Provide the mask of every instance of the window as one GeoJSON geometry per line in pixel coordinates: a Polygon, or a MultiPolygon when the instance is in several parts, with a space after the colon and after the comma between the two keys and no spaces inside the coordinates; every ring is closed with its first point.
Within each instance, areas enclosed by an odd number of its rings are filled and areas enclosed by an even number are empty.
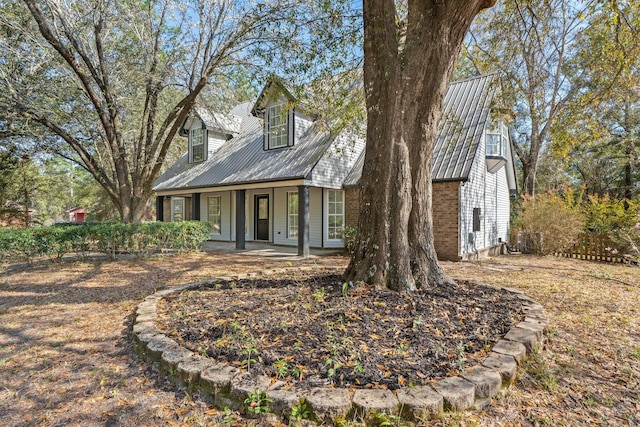
{"type": "Polygon", "coordinates": [[[211,227],[211,234],[221,234],[221,196],[208,197],[208,221],[211,227]]]}
{"type": "Polygon", "coordinates": [[[191,156],[190,161],[193,162],[200,162],[206,159],[205,154],[205,137],[206,133],[204,129],[198,128],[200,129],[191,129],[189,132],[190,156],[191,156]]]}
{"type": "Polygon", "coordinates": [[[293,238],[298,237],[298,192],[287,192],[287,238],[293,238]]]}
{"type": "Polygon", "coordinates": [[[344,218],[344,192],[341,190],[328,190],[328,240],[337,240],[343,238],[344,218]]]}
{"type": "Polygon", "coordinates": [[[276,105],[268,108],[267,111],[267,115],[268,149],[272,149],[277,148],[288,146],[287,120],[287,111],[283,105],[276,105]]]}
{"type": "Polygon", "coordinates": [[[487,131],[486,138],[486,156],[498,156],[506,158],[507,156],[508,132],[508,125],[502,120],[498,118],[494,120],[493,119],[487,131]]]}
{"type": "Polygon", "coordinates": [[[479,232],[481,229],[481,208],[473,208],[473,214],[472,223],[473,221],[472,228],[473,232],[479,232]]]}
{"type": "Polygon", "coordinates": [[[185,202],[184,197],[171,197],[171,221],[175,222],[184,221],[185,202]]]}

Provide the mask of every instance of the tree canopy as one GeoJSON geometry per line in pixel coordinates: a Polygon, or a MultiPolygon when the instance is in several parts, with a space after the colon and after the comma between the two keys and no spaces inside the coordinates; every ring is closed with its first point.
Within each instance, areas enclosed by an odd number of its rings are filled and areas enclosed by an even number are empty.
{"type": "Polygon", "coordinates": [[[217,0],[126,2],[81,0],[66,2],[24,0],[23,4],[7,0],[0,2],[0,136],[21,136],[37,140],[47,150],[77,163],[91,174],[109,196],[125,222],[135,222],[141,219],[152,192],[152,185],[159,174],[178,130],[204,90],[210,95],[226,100],[230,87],[241,87],[252,73],[267,73],[271,70],[307,77],[326,67],[337,70],[353,56],[349,53],[359,36],[358,16],[346,0],[322,1],[285,0],[276,2],[217,0]]]}

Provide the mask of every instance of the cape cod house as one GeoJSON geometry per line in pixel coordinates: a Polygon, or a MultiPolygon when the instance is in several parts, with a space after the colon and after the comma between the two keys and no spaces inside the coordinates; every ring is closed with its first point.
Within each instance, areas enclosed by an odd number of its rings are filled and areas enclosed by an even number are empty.
{"type": "MultiPolygon", "coordinates": [[[[343,227],[357,225],[360,177],[364,161],[364,140],[352,134],[330,135],[312,112],[297,104],[291,92],[279,80],[271,79],[254,104],[246,103],[237,106],[228,114],[211,113],[196,107],[183,125],[180,134],[188,138],[188,151],[155,182],[157,219],[165,221],[195,220],[206,221],[211,225],[210,240],[236,242],[236,248],[244,248],[246,241],[262,241],[280,245],[297,246],[299,255],[307,255],[310,247],[325,248],[343,248],[343,227]]],[[[508,128],[503,119],[505,111],[498,108],[496,76],[489,75],[452,83],[445,99],[444,114],[434,154],[433,193],[435,244],[440,259],[458,260],[495,247],[509,238],[510,196],[516,192],[516,178],[508,128]]]]}

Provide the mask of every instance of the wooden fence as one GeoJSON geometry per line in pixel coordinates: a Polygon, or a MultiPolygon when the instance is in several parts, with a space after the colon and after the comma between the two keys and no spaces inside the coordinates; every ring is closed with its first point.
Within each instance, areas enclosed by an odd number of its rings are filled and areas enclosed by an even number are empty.
{"type": "MultiPolygon", "coordinates": [[[[608,236],[604,235],[584,233],[580,235],[577,242],[570,247],[562,251],[552,254],[559,257],[613,263],[623,263],[630,261],[623,256],[622,251],[616,254],[612,253],[612,249],[615,245],[608,236]]],[[[535,246],[528,233],[518,232],[512,233],[512,242],[517,241],[521,251],[524,253],[535,253],[535,246]]]]}
{"type": "Polygon", "coordinates": [[[615,246],[607,235],[587,234],[583,234],[578,237],[578,242],[571,247],[561,252],[556,253],[555,256],[595,261],[614,263],[623,263],[627,261],[620,253],[615,254],[611,252],[615,246]]]}

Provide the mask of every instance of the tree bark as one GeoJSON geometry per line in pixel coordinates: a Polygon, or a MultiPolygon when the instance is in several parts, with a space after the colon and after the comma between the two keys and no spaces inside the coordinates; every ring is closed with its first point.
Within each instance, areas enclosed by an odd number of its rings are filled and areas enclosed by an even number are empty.
{"type": "Polygon", "coordinates": [[[356,247],[346,272],[347,278],[400,291],[411,291],[448,280],[438,262],[434,244],[432,213],[432,158],[443,102],[462,41],[474,17],[481,9],[492,6],[496,1],[478,0],[437,1],[409,0],[406,20],[397,26],[394,0],[364,0],[364,7],[364,76],[367,111],[367,142],[361,185],[361,198],[356,247]]]}

